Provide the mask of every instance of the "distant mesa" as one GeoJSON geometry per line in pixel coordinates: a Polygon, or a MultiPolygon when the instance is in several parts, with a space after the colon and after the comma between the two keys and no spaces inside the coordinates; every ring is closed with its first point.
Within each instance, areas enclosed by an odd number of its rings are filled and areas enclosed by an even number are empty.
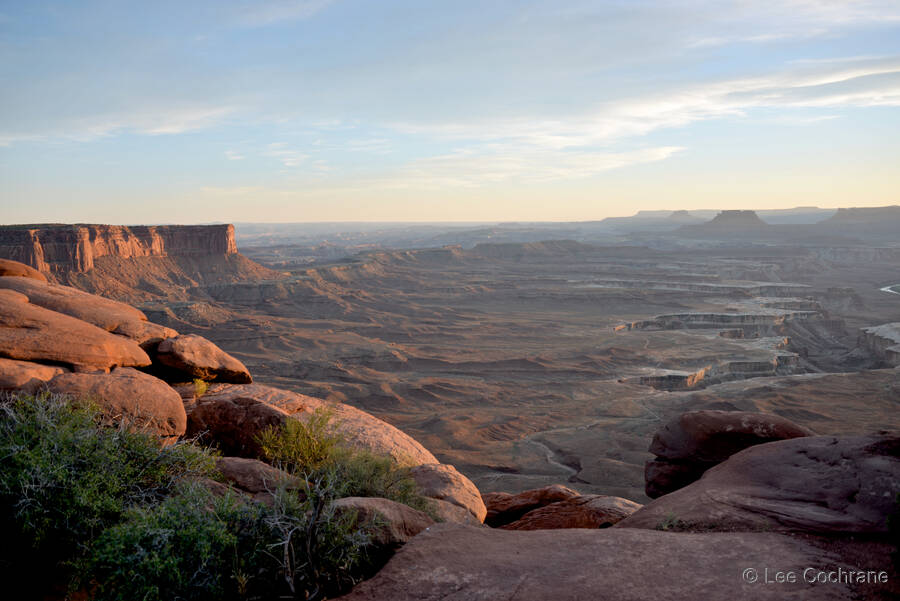
{"type": "Polygon", "coordinates": [[[704,225],[708,227],[735,229],[766,227],[768,224],[760,218],[754,210],[723,210],[714,218],[704,225]]]}
{"type": "Polygon", "coordinates": [[[668,218],[670,221],[681,222],[687,222],[691,223],[695,222],[699,219],[690,214],[687,210],[676,210],[670,214],[668,218]]]}
{"type": "Polygon", "coordinates": [[[900,222],[900,205],[893,205],[881,207],[841,208],[831,217],[821,222],[824,225],[853,224],[882,223],[886,221],[900,222]]]}

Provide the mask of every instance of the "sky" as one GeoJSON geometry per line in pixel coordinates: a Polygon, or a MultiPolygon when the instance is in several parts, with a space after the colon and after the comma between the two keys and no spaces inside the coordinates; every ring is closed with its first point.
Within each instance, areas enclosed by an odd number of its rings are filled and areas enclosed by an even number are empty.
{"type": "Polygon", "coordinates": [[[583,1],[476,0],[230,0],[170,2],[0,0],[0,223],[74,222],[147,223],[372,221],[573,221],[628,215],[640,210],[876,206],[900,203],[900,4],[897,0],[583,1]]]}

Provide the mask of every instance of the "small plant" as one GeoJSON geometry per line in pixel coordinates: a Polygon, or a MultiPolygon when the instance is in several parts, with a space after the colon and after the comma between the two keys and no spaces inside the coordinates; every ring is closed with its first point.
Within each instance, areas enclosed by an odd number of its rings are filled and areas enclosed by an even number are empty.
{"type": "Polygon", "coordinates": [[[198,378],[193,380],[194,394],[195,400],[199,399],[205,395],[208,390],[208,383],[204,380],[198,378]]]}
{"type": "Polygon", "coordinates": [[[679,519],[674,513],[670,512],[655,526],[655,530],[668,531],[681,531],[687,529],[687,523],[679,519]]]}
{"type": "Polygon", "coordinates": [[[332,423],[333,413],[325,408],[318,408],[304,421],[293,419],[288,421],[282,426],[268,428],[259,434],[258,440],[263,454],[270,462],[278,465],[287,471],[297,474],[313,474],[323,468],[333,457],[345,440],[336,430],[336,424],[332,423]]]}
{"type": "Polygon", "coordinates": [[[390,457],[351,447],[337,430],[333,418],[333,413],[327,409],[317,409],[306,421],[288,420],[283,426],[269,428],[263,431],[258,439],[265,458],[278,467],[305,479],[317,480],[333,490],[336,497],[358,496],[381,497],[400,502],[433,515],[434,511],[430,502],[419,494],[417,485],[411,477],[408,468],[400,466],[390,457]]]}

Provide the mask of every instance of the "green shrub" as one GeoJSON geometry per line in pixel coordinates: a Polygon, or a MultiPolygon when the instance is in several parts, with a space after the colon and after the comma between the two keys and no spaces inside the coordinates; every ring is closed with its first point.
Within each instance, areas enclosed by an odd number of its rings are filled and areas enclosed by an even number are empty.
{"type": "Polygon", "coordinates": [[[193,486],[153,507],[129,510],[124,522],[105,531],[93,546],[87,571],[97,583],[94,589],[97,601],[166,601],[173,599],[188,601],[224,601],[254,598],[320,599],[343,593],[360,580],[367,563],[368,533],[356,528],[354,514],[335,514],[331,506],[333,492],[313,485],[305,498],[295,491],[277,490],[273,507],[243,502],[233,494],[216,497],[200,486],[193,486]]]}
{"type": "Polygon", "coordinates": [[[270,427],[260,433],[258,441],[264,455],[269,461],[294,474],[315,474],[331,461],[334,455],[344,443],[344,439],[336,430],[332,412],[323,407],[314,411],[306,421],[290,419],[281,427],[270,427]]]}
{"type": "Polygon", "coordinates": [[[276,572],[277,564],[266,552],[266,544],[275,540],[275,531],[267,526],[262,505],[243,502],[232,492],[218,498],[200,485],[186,486],[177,494],[152,507],[134,507],[125,514],[124,521],[104,531],[92,546],[84,571],[95,582],[94,593],[97,601],[130,601],[136,599],[144,601],[243,599],[251,592],[273,592],[279,585],[276,572]]]}
{"type": "Polygon", "coordinates": [[[351,447],[337,430],[333,421],[333,413],[326,409],[318,409],[305,421],[291,419],[282,426],[269,428],[261,433],[258,439],[265,458],[271,463],[291,473],[307,479],[313,479],[327,484],[337,497],[359,496],[368,497],[381,497],[400,502],[433,515],[434,511],[430,502],[419,494],[417,485],[411,477],[408,468],[399,465],[390,457],[351,447]]]}
{"type": "Polygon", "coordinates": [[[214,461],[199,448],[188,444],[178,444],[163,448],[155,437],[128,430],[126,426],[104,427],[100,410],[88,403],[72,403],[59,395],[45,395],[10,397],[0,401],[0,505],[7,520],[4,530],[28,539],[32,548],[62,558],[84,549],[84,544],[109,525],[117,521],[130,505],[160,502],[180,481],[214,473],[214,461]]]}

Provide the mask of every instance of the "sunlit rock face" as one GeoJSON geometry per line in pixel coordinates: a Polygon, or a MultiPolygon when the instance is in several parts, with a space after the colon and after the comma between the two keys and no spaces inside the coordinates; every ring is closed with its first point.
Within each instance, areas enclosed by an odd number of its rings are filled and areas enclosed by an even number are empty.
{"type": "Polygon", "coordinates": [[[72,272],[83,273],[93,268],[95,259],[108,256],[124,258],[145,257],[221,255],[237,253],[233,226],[229,224],[194,226],[149,226],[77,225],[41,225],[4,228],[0,233],[0,256],[27,264],[44,274],[56,277],[72,272]]]}

